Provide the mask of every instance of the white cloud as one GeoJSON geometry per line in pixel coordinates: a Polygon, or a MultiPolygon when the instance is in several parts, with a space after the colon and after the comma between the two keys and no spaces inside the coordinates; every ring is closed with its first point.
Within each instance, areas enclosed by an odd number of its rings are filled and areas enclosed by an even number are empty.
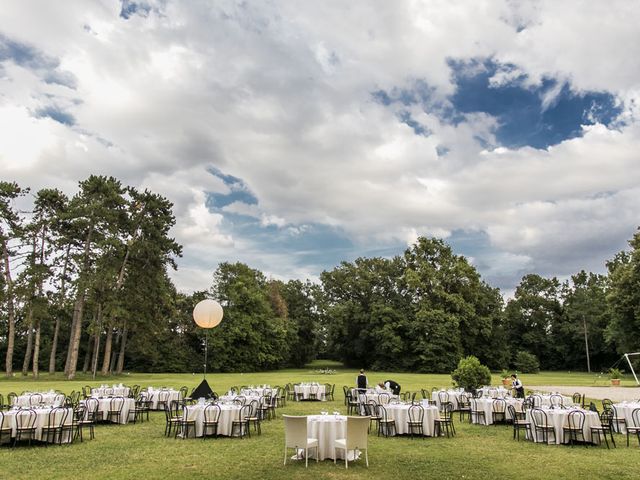
{"type": "MultiPolygon", "coordinates": [[[[273,275],[317,276],[317,265],[300,266],[287,254],[267,254],[253,238],[236,238],[223,220],[222,212],[248,215],[298,236],[310,223],[337,227],[359,247],[410,241],[420,234],[448,235],[461,228],[488,232],[495,263],[484,268],[494,277],[514,275],[526,267],[561,276],[588,263],[595,269],[630,236],[640,220],[637,211],[640,181],[638,107],[640,103],[640,43],[636,41],[640,12],[633,2],[512,2],[508,1],[428,2],[408,0],[404,2],[194,2],[159,2],[147,17],[118,18],[120,2],[9,3],[3,6],[0,33],[13,41],[26,43],[59,63],[57,70],[75,78],[75,89],[43,82],[41,73],[5,60],[0,70],[0,158],[4,175],[34,188],[57,186],[73,193],[77,181],[93,173],[114,175],[126,183],[150,188],[174,201],[177,224],[173,233],[184,246],[183,271],[173,278],[185,289],[205,279],[220,259],[241,259],[273,275]],[[490,58],[506,66],[491,79],[495,86],[516,82],[532,85],[549,76],[577,91],[610,91],[624,104],[624,125],[613,131],[600,124],[584,128],[583,135],[545,150],[496,148],[496,119],[486,114],[468,114],[456,125],[443,122],[438,115],[415,106],[385,106],[373,101],[372,91],[414,87],[419,80],[429,86],[435,103],[454,91],[449,59],[490,58]],[[260,204],[235,202],[212,214],[205,206],[206,193],[230,194],[230,186],[207,172],[211,166],[243,180],[260,204]],[[35,110],[53,103],[75,117],[75,127],[64,126],[49,118],[34,118],[35,110]],[[429,133],[424,137],[397,119],[402,108],[429,133]]],[[[543,101],[550,106],[559,92],[550,89],[543,101]]]]}

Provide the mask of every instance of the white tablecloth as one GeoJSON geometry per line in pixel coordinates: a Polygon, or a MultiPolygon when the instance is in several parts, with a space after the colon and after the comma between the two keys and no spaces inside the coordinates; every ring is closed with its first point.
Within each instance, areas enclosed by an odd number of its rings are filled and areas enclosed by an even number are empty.
{"type": "MultiPolygon", "coordinates": [[[[112,397],[107,397],[99,398],[93,397],[98,400],[98,408],[96,417],[96,421],[107,420],[107,413],[110,408],[112,397]]],[[[119,421],[120,424],[124,424],[128,423],[129,419],[129,411],[135,409],[135,400],[131,398],[126,397],[121,397],[124,401],[119,421]]]]}
{"type": "MultiPolygon", "coordinates": [[[[547,416],[547,421],[554,426],[555,436],[555,444],[565,443],[564,438],[563,427],[568,426],[568,416],[570,409],[557,409],[544,409],[547,416]]],[[[590,427],[602,426],[597,413],[585,410],[582,411],[585,413],[585,422],[583,428],[584,439],[588,442],[592,442],[591,432],[590,427]]],[[[535,442],[542,442],[542,431],[536,434],[532,416],[531,410],[526,410],[526,420],[531,422],[531,429],[535,442]]],[[[549,435],[549,443],[553,443],[553,437],[549,435]]],[[[569,435],[567,435],[566,444],[570,440],[569,435]]]]}
{"type": "MultiPolygon", "coordinates": [[[[36,415],[35,427],[36,427],[34,440],[42,440],[42,427],[47,424],[49,413],[51,412],[51,408],[34,408],[36,415]]],[[[16,416],[19,410],[12,410],[4,412],[6,424],[11,427],[12,431],[11,437],[15,437],[17,433],[17,427],[16,416]]],[[[73,420],[73,410],[70,408],[65,409],[66,413],[65,425],[71,425],[73,420]]],[[[62,443],[70,443],[72,440],[72,433],[69,431],[64,434],[62,439],[62,443]]]]}
{"type": "MultiPolygon", "coordinates": [[[[488,425],[493,424],[493,398],[481,398],[472,400],[472,402],[475,400],[478,409],[484,411],[484,420],[478,415],[471,415],[472,421],[474,423],[478,423],[488,425]]],[[[505,398],[505,415],[507,420],[511,420],[512,418],[507,408],[508,405],[512,405],[518,412],[522,410],[523,399],[505,398]]]]}
{"type": "MultiPolygon", "coordinates": [[[[346,438],[346,433],[347,417],[340,415],[311,415],[307,417],[307,437],[318,439],[318,448],[319,460],[334,459],[334,451],[335,439],[346,438]]],[[[336,450],[337,459],[344,459],[344,450],[340,449],[336,450]]],[[[310,458],[315,458],[315,449],[310,449],[309,454],[310,458]]],[[[352,460],[351,456],[353,452],[350,452],[349,460],[352,460]]]]}
{"type": "MultiPolygon", "coordinates": [[[[151,410],[158,410],[158,402],[162,399],[160,398],[165,398],[167,404],[169,407],[172,401],[180,401],[181,399],[180,391],[174,390],[152,390],[144,392],[140,392],[143,397],[151,402],[150,407],[151,410]]],[[[159,408],[164,410],[164,407],[159,408]]]]}
{"type": "MultiPolygon", "coordinates": [[[[541,401],[541,405],[536,404],[536,406],[540,406],[545,407],[551,406],[551,396],[556,396],[559,394],[535,394],[531,396],[538,402],[538,396],[541,401]]],[[[565,407],[570,407],[574,404],[571,398],[566,396],[560,395],[562,399],[562,405],[565,407]]]]}
{"type": "MultiPolygon", "coordinates": [[[[632,413],[635,408],[640,408],[640,403],[636,402],[630,402],[626,403],[622,403],[614,404],[618,418],[622,419],[623,418],[626,420],[626,424],[630,426],[634,425],[632,417],[632,413]]],[[[617,427],[614,421],[614,429],[619,426],[620,433],[626,434],[626,427],[620,423],[617,427]]]]}
{"type": "Polygon", "coordinates": [[[316,386],[308,385],[294,385],[294,390],[298,399],[303,398],[301,399],[307,400],[309,399],[312,388],[317,390],[316,398],[319,400],[325,401],[325,385],[314,385],[316,386]]]}
{"type": "MultiPolygon", "coordinates": [[[[387,412],[388,420],[395,420],[397,434],[409,434],[409,429],[408,423],[409,421],[409,411],[410,405],[402,404],[391,404],[384,406],[387,412]]],[[[434,436],[435,420],[439,416],[439,412],[437,406],[430,406],[422,405],[424,409],[423,426],[423,434],[426,436],[434,436]]]]}
{"type": "Polygon", "coordinates": [[[118,386],[111,387],[99,387],[91,389],[91,395],[96,397],[115,396],[121,396],[125,397],[129,396],[130,391],[130,387],[118,386]]]}
{"type": "Polygon", "coordinates": [[[65,398],[64,394],[48,393],[32,393],[18,396],[12,404],[20,407],[27,408],[40,405],[56,407],[63,405],[65,398]]]}
{"type": "MultiPolygon", "coordinates": [[[[449,390],[445,392],[449,395],[448,396],[449,401],[452,405],[454,410],[458,410],[458,400],[460,396],[464,392],[457,390],[449,390]]],[[[440,408],[441,405],[439,392],[432,392],[432,396],[431,400],[435,401],[437,407],[440,408]]],[[[467,395],[471,398],[473,396],[470,394],[467,395]]]]}
{"type": "MultiPolygon", "coordinates": [[[[237,405],[226,405],[220,404],[221,411],[218,421],[218,427],[217,434],[224,436],[231,436],[233,420],[238,416],[241,407],[237,405]]],[[[203,435],[204,412],[206,405],[204,404],[197,404],[184,407],[184,414],[187,420],[195,420],[196,436],[201,438],[203,435]]]]}
{"type": "Polygon", "coordinates": [[[270,395],[272,396],[276,394],[276,389],[268,387],[266,388],[261,387],[252,388],[242,389],[240,395],[248,397],[250,396],[255,397],[260,397],[266,395],[270,395]]]}
{"type": "Polygon", "coordinates": [[[507,389],[502,386],[495,387],[491,386],[485,386],[480,389],[483,393],[483,397],[498,398],[503,398],[511,395],[511,389],[507,389]]]}

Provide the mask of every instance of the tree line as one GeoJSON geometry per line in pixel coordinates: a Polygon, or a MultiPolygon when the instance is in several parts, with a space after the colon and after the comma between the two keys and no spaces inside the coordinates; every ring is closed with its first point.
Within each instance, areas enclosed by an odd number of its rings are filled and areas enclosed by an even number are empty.
{"type": "Polygon", "coordinates": [[[512,299],[505,302],[499,290],[487,284],[464,256],[456,255],[442,239],[422,238],[394,258],[360,258],[321,273],[319,282],[273,280],[244,263],[221,263],[213,273],[210,289],[189,294],[178,292],[167,274],[183,250],[169,234],[175,220],[170,201],[155,193],[123,185],[114,177],[92,176],[78,184],[78,191],[71,199],[57,189],[43,189],[34,193],[12,182],[0,181],[0,353],[5,359],[6,375],[59,371],[71,379],[80,371],[105,375],[129,370],[155,372],[201,372],[204,332],[194,324],[191,314],[195,303],[209,296],[218,300],[224,308],[224,322],[207,334],[210,351],[208,370],[225,372],[275,369],[287,366],[301,367],[314,358],[334,358],[351,367],[423,372],[451,372],[461,358],[472,354],[494,370],[518,366],[526,358],[544,369],[601,370],[613,364],[623,352],[636,351],[640,335],[640,233],[631,238],[630,247],[607,262],[607,275],[580,271],[565,282],[532,274],[524,276],[512,299]]]}

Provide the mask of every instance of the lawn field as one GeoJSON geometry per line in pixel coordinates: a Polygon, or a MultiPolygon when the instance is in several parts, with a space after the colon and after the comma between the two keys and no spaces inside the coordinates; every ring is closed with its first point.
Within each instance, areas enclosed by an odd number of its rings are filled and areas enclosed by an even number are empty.
{"type": "MultiPolygon", "coordinates": [[[[565,478],[636,479],[640,477],[640,450],[637,440],[627,449],[623,435],[616,435],[617,450],[604,447],[553,446],[513,441],[511,426],[478,426],[456,421],[457,436],[453,438],[389,438],[370,436],[369,469],[361,462],[352,463],[346,472],[343,464],[334,465],[332,461],[311,462],[305,471],[304,463],[282,464],[284,440],[282,413],[298,415],[317,414],[322,410],[347,412],[343,402],[342,385],[353,385],[357,372],[326,362],[318,362],[304,369],[240,374],[208,374],[207,379],[214,390],[223,394],[230,386],[258,384],[282,385],[288,382],[312,381],[336,383],[336,398],[334,402],[289,402],[277,412],[278,418],[263,423],[262,435],[241,439],[229,438],[184,440],[164,437],[165,414],[153,411],[149,422],[121,426],[97,425],[95,440],[60,446],[19,446],[14,449],[4,446],[0,448],[0,479],[152,479],[182,478],[197,479],[253,478],[257,479],[308,478],[439,478],[473,478],[561,479],[565,478]],[[334,374],[320,374],[318,368],[336,369],[334,374]]],[[[45,374],[38,381],[18,377],[0,380],[0,391],[4,396],[11,391],[60,389],[67,394],[87,384],[115,383],[136,384],[143,386],[195,387],[203,375],[179,374],[132,374],[99,379],[82,378],[69,382],[59,377],[52,378],[45,374]]],[[[578,392],[581,386],[604,386],[609,383],[605,378],[581,373],[544,372],[539,375],[521,375],[525,388],[541,385],[575,385],[578,392]]],[[[403,390],[451,386],[449,375],[367,372],[370,384],[392,378],[402,385],[403,390]]],[[[623,385],[634,386],[633,379],[624,379],[623,385]]],[[[499,384],[500,378],[495,376],[492,383],[499,384]]]]}

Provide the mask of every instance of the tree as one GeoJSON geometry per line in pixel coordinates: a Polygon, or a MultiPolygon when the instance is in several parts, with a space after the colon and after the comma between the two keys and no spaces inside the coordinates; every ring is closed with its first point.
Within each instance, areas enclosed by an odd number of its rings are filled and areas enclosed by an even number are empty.
{"type": "Polygon", "coordinates": [[[606,335],[609,342],[614,344],[619,354],[637,351],[640,341],[640,229],[629,242],[631,248],[629,252],[622,252],[607,264],[610,280],[610,290],[607,296],[607,300],[611,315],[611,321],[607,328],[606,335]]]}
{"type": "Polygon", "coordinates": [[[540,360],[543,369],[563,368],[563,360],[557,348],[556,328],[558,327],[562,313],[562,307],[559,281],[555,278],[547,279],[535,274],[530,274],[523,277],[515,292],[514,298],[509,301],[505,310],[509,343],[533,354],[540,360]]]}
{"type": "Polygon", "coordinates": [[[5,367],[5,372],[7,377],[13,376],[13,360],[15,337],[15,298],[14,285],[11,273],[11,260],[12,250],[10,245],[11,241],[17,239],[21,233],[22,223],[22,219],[19,213],[13,205],[13,201],[17,198],[26,194],[29,191],[19,187],[17,183],[11,182],[0,181],[0,246],[2,250],[2,263],[4,282],[4,299],[6,303],[6,307],[8,323],[7,332],[7,345],[5,367]]]}

